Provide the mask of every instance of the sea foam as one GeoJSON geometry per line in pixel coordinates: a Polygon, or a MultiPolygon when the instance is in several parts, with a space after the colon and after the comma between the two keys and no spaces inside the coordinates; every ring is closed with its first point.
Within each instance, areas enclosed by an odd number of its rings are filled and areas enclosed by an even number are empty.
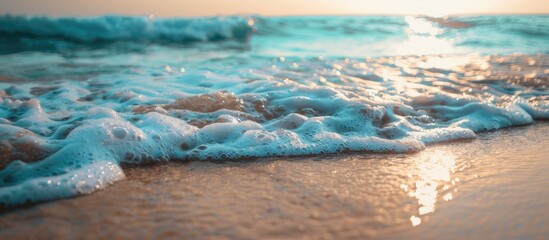
{"type": "MultiPolygon", "coordinates": [[[[280,34],[314,34],[290,31],[297,26],[284,28],[285,19],[270,22],[269,31],[259,32],[259,39],[235,43],[231,41],[170,46],[158,44],[163,41],[205,41],[223,38],[238,39],[251,32],[255,26],[245,17],[178,20],[112,16],[95,18],[50,18],[2,17],[0,31],[16,35],[18,41],[35,44],[44,39],[54,38],[57,43],[78,42],[88,47],[67,50],[64,46],[42,51],[19,50],[2,55],[0,81],[0,203],[6,206],[49,200],[93,192],[125,177],[121,165],[168,161],[208,160],[212,161],[357,152],[419,152],[429,144],[474,138],[476,132],[528,124],[536,120],[549,118],[549,64],[547,54],[441,54],[380,57],[339,57],[340,53],[325,57],[310,57],[308,50],[299,56],[273,57],[270,53],[286,46],[269,43],[265,38],[280,34]],[[112,41],[112,46],[91,47],[95,41],[112,41]],[[258,45],[259,53],[248,49],[258,45]],[[137,48],[127,51],[126,44],[137,48]]],[[[392,17],[385,22],[383,18],[369,19],[369,23],[400,27],[404,20],[392,17]]],[[[358,25],[347,31],[360,35],[358,25]]],[[[326,20],[314,18],[305,25],[326,20]]],[[[469,23],[458,26],[475,27],[469,23]]],[[[261,17],[258,22],[270,20],[261,17]]]]}

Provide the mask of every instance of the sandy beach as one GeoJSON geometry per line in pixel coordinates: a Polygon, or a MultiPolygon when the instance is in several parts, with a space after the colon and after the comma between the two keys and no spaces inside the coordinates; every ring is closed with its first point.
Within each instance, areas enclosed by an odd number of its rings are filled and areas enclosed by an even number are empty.
{"type": "Polygon", "coordinates": [[[363,153],[308,157],[259,159],[250,161],[173,163],[125,168],[127,179],[95,194],[4,211],[0,217],[0,239],[75,238],[79,239],[118,238],[150,239],[155,238],[190,239],[335,239],[377,238],[390,239],[410,238],[425,239],[475,239],[542,239],[549,234],[549,205],[546,201],[549,197],[549,160],[547,155],[549,122],[539,122],[533,125],[482,133],[474,140],[427,146],[426,150],[413,154],[381,154],[363,153]]]}
{"type": "Polygon", "coordinates": [[[366,1],[258,0],[224,1],[210,0],[118,1],[0,0],[0,240],[53,239],[481,239],[549,239],[549,0],[474,1],[470,0],[425,1],[366,1]]]}

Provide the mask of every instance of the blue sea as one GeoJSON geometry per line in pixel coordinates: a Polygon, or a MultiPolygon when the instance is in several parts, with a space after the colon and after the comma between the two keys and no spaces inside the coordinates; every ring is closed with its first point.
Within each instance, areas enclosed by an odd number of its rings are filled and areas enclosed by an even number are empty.
{"type": "Polygon", "coordinates": [[[312,16],[302,17],[222,16],[203,18],[163,18],[152,16],[49,17],[4,15],[0,20],[0,205],[9,206],[58,199],[96,191],[126,177],[121,166],[159,162],[203,160],[215,161],[360,152],[404,153],[422,151],[430,144],[475,138],[478,132],[529,124],[549,117],[549,15],[512,15],[429,17],[425,16],[312,16]]]}

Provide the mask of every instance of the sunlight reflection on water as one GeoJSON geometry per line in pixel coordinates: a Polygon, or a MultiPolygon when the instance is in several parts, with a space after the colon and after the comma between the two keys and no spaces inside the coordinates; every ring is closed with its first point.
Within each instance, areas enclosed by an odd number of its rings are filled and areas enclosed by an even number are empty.
{"type": "Polygon", "coordinates": [[[454,45],[456,39],[443,38],[439,36],[445,31],[438,27],[432,22],[424,18],[408,16],[404,19],[408,25],[406,32],[408,36],[407,40],[396,46],[396,53],[402,55],[417,55],[440,54],[444,54],[457,53],[458,51],[454,45]]]}

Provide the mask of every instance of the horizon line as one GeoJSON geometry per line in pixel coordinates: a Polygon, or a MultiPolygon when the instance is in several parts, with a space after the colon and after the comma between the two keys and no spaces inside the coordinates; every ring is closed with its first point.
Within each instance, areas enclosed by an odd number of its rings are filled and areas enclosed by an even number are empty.
{"type": "MultiPolygon", "coordinates": [[[[162,18],[202,18],[209,17],[232,16],[248,16],[271,17],[356,17],[379,16],[431,16],[432,15],[418,13],[414,14],[410,13],[409,14],[403,13],[381,13],[349,14],[268,14],[246,13],[223,14],[205,15],[194,15],[190,16],[180,15],[157,15],[153,13],[133,14],[108,13],[93,15],[47,14],[23,14],[4,12],[6,13],[0,13],[0,16],[25,16],[48,17],[90,17],[113,16],[145,16],[143,17],[152,16],[162,18]]],[[[443,17],[460,16],[532,16],[549,15],[549,13],[508,13],[460,13],[437,16],[433,16],[437,18],[443,17]]]]}

